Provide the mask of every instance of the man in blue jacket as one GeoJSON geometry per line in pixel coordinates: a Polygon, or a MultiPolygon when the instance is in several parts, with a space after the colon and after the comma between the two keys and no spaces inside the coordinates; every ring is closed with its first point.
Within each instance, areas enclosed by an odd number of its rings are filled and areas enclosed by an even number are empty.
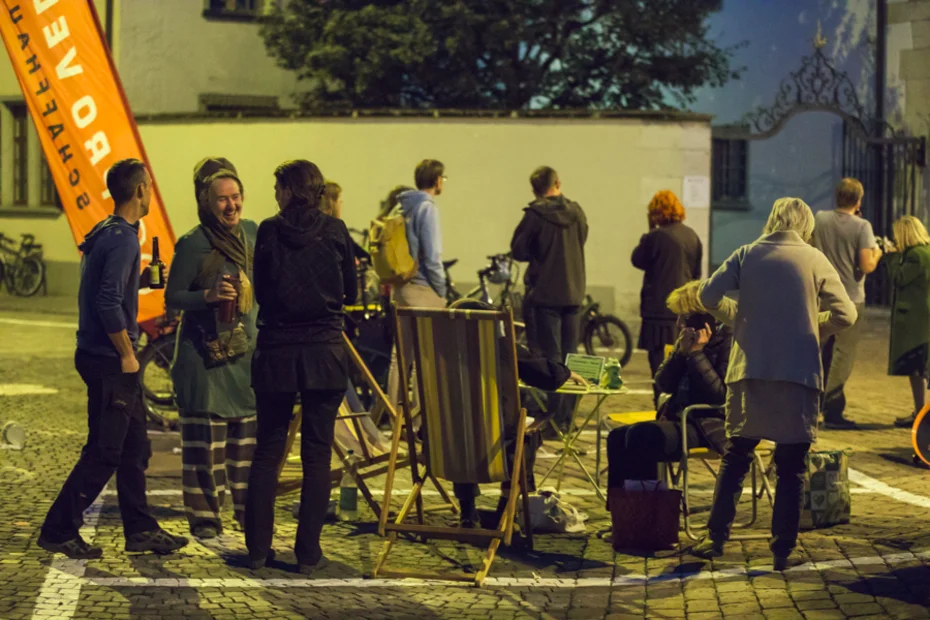
{"type": "Polygon", "coordinates": [[[42,527],[38,545],[49,552],[60,552],[73,559],[94,559],[102,556],[102,548],[87,544],[79,534],[84,512],[97,498],[113,475],[117,473],[117,492],[126,541],[125,550],[131,552],[171,553],[187,544],[187,538],[173,536],[162,530],[151,515],[147,504],[145,474],[151,449],[146,430],[138,363],[135,353],[139,332],[137,321],[140,263],[139,222],[148,212],[152,194],[152,179],[143,162],[136,159],[124,159],[113,165],[106,175],[107,187],[116,205],[115,212],[93,228],[79,247],[83,253],[79,294],[79,319],[75,365],[88,391],[88,438],[79,459],[50,510],[42,527]]]}
{"type": "MultiPolygon", "coordinates": [[[[441,194],[446,180],[444,166],[440,161],[427,159],[419,163],[415,170],[415,182],[417,189],[404,192],[398,195],[399,207],[404,218],[406,233],[410,254],[417,262],[418,269],[412,280],[393,288],[393,300],[399,307],[442,308],[446,306],[446,282],[442,259],[442,236],[438,210],[434,199],[441,194]]],[[[393,406],[397,406],[400,389],[396,350],[392,355],[388,384],[388,396],[393,406]]],[[[405,341],[405,359],[411,360],[413,356],[413,342],[408,337],[405,341]]]]}

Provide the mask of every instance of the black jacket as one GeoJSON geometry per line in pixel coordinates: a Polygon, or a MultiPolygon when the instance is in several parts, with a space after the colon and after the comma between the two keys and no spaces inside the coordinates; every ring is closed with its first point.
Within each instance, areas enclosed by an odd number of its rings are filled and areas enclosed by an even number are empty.
{"type": "Polygon", "coordinates": [[[561,196],[536,199],[524,211],[524,216],[514,233],[510,248],[514,259],[530,263],[525,275],[526,300],[537,305],[554,307],[581,306],[585,298],[586,284],[584,247],[588,234],[588,227],[584,212],[578,204],[561,196]]]}
{"type": "Polygon", "coordinates": [[[666,299],[672,291],[690,281],[701,278],[702,248],[701,241],[693,230],[681,223],[675,223],[657,228],[642,236],[639,244],[632,253],[632,263],[634,267],[645,271],[641,293],[641,316],[644,320],[661,321],[674,321],[677,317],[666,307],[666,299]]]}
{"type": "Polygon", "coordinates": [[[341,220],[322,213],[317,209],[290,207],[261,223],[257,235],[254,264],[254,288],[259,307],[258,321],[259,333],[258,344],[341,343],[344,326],[343,305],[355,303],[357,296],[357,287],[354,248],[346,226],[341,220]]]}
{"type": "MultiPolygon", "coordinates": [[[[671,395],[657,413],[657,419],[678,421],[682,412],[686,407],[697,404],[724,405],[727,391],[725,380],[732,343],[732,330],[719,323],[703,351],[686,355],[679,352],[677,348],[660,366],[655,377],[655,384],[662,393],[671,395]]],[[[694,420],[703,436],[714,449],[722,451],[726,442],[723,411],[715,412],[695,412],[690,418],[694,420]]]]}

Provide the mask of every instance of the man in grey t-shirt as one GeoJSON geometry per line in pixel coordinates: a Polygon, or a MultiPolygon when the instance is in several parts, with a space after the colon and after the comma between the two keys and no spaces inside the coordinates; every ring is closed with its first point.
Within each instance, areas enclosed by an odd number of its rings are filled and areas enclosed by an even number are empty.
{"type": "Polygon", "coordinates": [[[813,245],[822,251],[837,271],[851,300],[856,304],[860,316],[854,326],[831,337],[823,343],[824,370],[826,377],[822,410],[825,428],[833,429],[848,429],[856,427],[855,423],[844,417],[845,401],[844,387],[851,374],[861,332],[862,312],[865,301],[865,276],[877,268],[882,252],[877,246],[870,222],[859,215],[864,190],[861,182],[852,178],[845,178],[838,185],[836,191],[836,210],[816,213],[813,245]]]}

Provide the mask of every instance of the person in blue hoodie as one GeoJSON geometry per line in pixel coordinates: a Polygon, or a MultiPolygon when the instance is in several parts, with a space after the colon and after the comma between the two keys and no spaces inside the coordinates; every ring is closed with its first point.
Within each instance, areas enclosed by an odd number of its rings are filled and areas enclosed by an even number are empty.
{"type": "Polygon", "coordinates": [[[78,299],[79,318],[75,367],[87,386],[88,398],[88,438],[80,457],[51,508],[42,527],[38,545],[49,552],[60,552],[73,559],[93,559],[102,557],[102,548],[88,544],[79,534],[84,512],[96,499],[115,472],[117,476],[117,492],[126,541],[125,551],[170,553],[186,545],[187,538],[170,535],[159,527],[147,506],[145,472],[151,451],[146,429],[138,362],[135,352],[139,331],[137,322],[140,263],[139,221],[148,213],[153,189],[152,178],[143,162],[137,159],[124,159],[113,165],[107,173],[107,187],[116,205],[115,212],[93,228],[79,247],[83,255],[78,299]]]}
{"type": "MultiPolygon", "coordinates": [[[[398,307],[442,308],[446,306],[446,280],[442,262],[442,238],[438,209],[434,199],[442,193],[446,178],[444,166],[440,161],[427,159],[419,163],[415,170],[415,184],[417,189],[403,192],[398,195],[399,207],[405,220],[406,233],[410,254],[417,262],[418,269],[412,280],[393,288],[392,298],[398,307]]],[[[388,395],[392,405],[396,407],[400,391],[396,349],[392,354],[388,383],[388,395]]],[[[413,342],[408,337],[405,341],[404,358],[410,360],[413,356],[413,342]]]]}

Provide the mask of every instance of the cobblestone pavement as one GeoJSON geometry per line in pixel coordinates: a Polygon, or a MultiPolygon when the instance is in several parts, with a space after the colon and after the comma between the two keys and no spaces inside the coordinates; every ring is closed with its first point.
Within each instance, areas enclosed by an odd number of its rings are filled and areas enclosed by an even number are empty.
{"type": "MultiPolygon", "coordinates": [[[[765,541],[730,542],[723,557],[707,563],[673,551],[646,557],[614,553],[604,536],[610,518],[576,469],[568,469],[563,487],[567,499],[590,516],[586,533],[577,535],[538,535],[532,553],[516,547],[502,549],[484,588],[421,582],[365,579],[382,545],[369,512],[358,523],[326,525],[323,546],[333,563],[311,580],[293,572],[294,496],[278,502],[275,544],[281,561],[255,572],[235,563],[244,546],[243,535],[231,528],[215,542],[193,544],[171,556],[130,555],[124,551],[116,500],[109,488],[89,512],[85,535],[104,547],[104,559],[84,563],[51,557],[36,546],[40,523],[78,454],[86,432],[83,386],[72,367],[74,321],[65,303],[63,315],[28,313],[19,308],[0,313],[0,422],[15,420],[27,428],[28,444],[24,452],[0,451],[0,620],[36,618],[194,618],[198,619],[331,618],[769,618],[926,618],[930,601],[930,470],[912,467],[908,432],[892,428],[891,419],[908,411],[909,392],[906,381],[885,377],[887,328],[881,316],[871,318],[849,394],[851,417],[867,425],[865,430],[821,433],[818,449],[849,449],[854,505],[851,524],[802,534],[798,566],[784,573],[774,573],[765,541]]],[[[156,455],[149,470],[150,500],[163,526],[175,534],[185,534],[176,435],[152,434],[156,455]]],[[[479,548],[443,542],[432,545],[401,541],[392,557],[394,566],[463,569],[480,561],[479,548]]],[[[605,407],[610,412],[645,410],[649,405],[644,378],[645,358],[637,353],[624,378],[643,393],[616,398],[605,407]]],[[[706,517],[712,485],[707,474],[695,476],[698,519],[706,517]]],[[[594,436],[586,433],[586,464],[593,469],[594,436]]],[[[764,501],[757,526],[762,533],[772,513],[764,501]]],[[[479,500],[488,508],[497,503],[490,490],[479,500]]],[[[540,458],[536,469],[539,476],[553,460],[540,458]]],[[[401,474],[400,485],[409,489],[409,478],[401,474]]]]}

